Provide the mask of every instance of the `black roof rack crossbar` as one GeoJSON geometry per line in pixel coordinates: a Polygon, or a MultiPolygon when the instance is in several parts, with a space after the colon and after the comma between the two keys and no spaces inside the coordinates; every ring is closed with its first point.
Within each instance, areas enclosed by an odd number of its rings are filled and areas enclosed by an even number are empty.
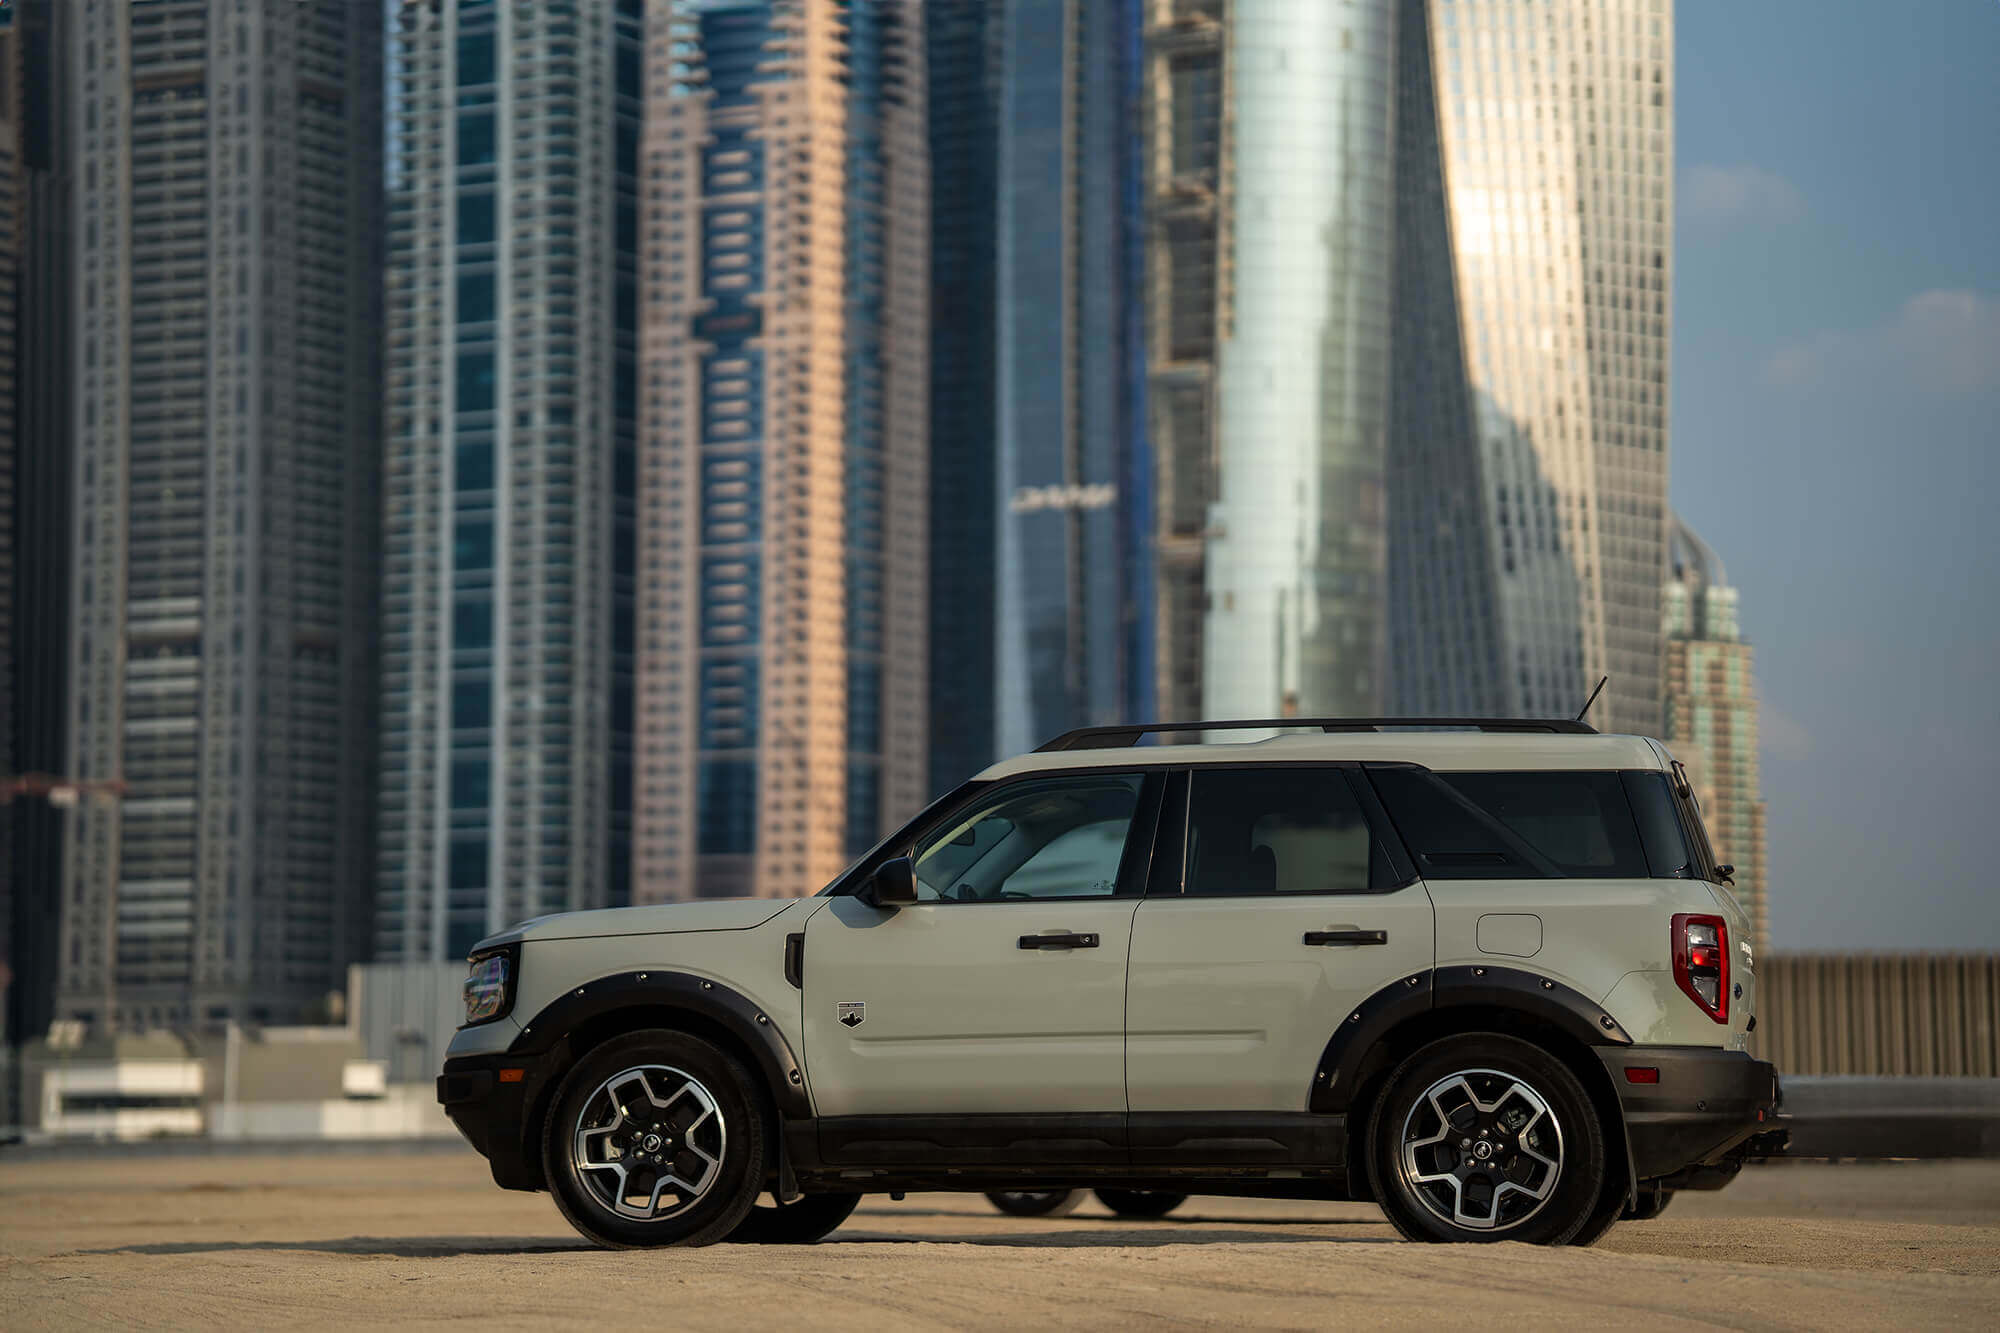
{"type": "Polygon", "coordinates": [[[1387,728],[1438,728],[1475,729],[1482,732],[1515,733],[1597,734],[1595,728],[1573,719],[1512,719],[1433,717],[1339,718],[1290,717],[1274,719],[1190,721],[1078,728],[1064,733],[1037,747],[1037,752],[1134,746],[1146,734],[1169,732],[1237,730],[1315,727],[1326,733],[1353,733],[1378,731],[1387,728]]]}

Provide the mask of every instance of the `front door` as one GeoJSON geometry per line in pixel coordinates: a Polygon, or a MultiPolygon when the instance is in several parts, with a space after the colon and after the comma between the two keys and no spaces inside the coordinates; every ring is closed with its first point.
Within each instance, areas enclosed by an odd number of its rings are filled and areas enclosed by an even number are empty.
{"type": "Polygon", "coordinates": [[[1030,778],[995,789],[919,839],[912,851],[920,901],[894,910],[876,909],[852,897],[835,898],[809,921],[804,955],[805,1057],[819,1116],[1124,1114],[1125,975],[1132,921],[1148,862],[1161,777],[1094,771],[1030,778]]]}
{"type": "Polygon", "coordinates": [[[1128,995],[1127,1083],[1136,1132],[1144,1113],[1304,1112],[1321,1055],[1334,1030],[1373,992],[1432,968],[1434,945],[1432,905],[1423,885],[1373,833],[1349,773],[1335,766],[1204,767],[1187,776],[1184,874],[1156,876],[1134,924],[1128,995]]]}

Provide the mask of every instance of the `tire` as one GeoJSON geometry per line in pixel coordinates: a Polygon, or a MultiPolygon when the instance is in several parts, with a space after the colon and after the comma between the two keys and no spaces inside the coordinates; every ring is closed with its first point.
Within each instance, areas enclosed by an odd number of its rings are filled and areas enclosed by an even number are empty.
{"type": "Polygon", "coordinates": [[[1375,1108],[1368,1131],[1368,1168],[1374,1196],[1398,1231],[1409,1239],[1434,1242],[1487,1242],[1509,1240],[1551,1245],[1568,1244],[1590,1221],[1603,1199],[1606,1176],[1606,1143],[1596,1111],[1576,1075],[1563,1062],[1535,1045],[1506,1035],[1479,1033],[1444,1038],[1413,1053],[1392,1073],[1375,1108]]]}
{"type": "Polygon", "coordinates": [[[561,1081],[543,1130],[544,1177],[561,1213],[582,1236],[607,1249],[708,1244],[725,1239],[742,1223],[763,1187],[766,1146],[759,1090],[750,1073],[734,1058],[706,1041],[667,1030],[643,1030],[615,1038],[586,1053],[561,1081]]]}
{"type": "Polygon", "coordinates": [[[772,1206],[754,1205],[744,1219],[726,1239],[732,1243],[803,1245],[816,1243],[836,1229],[855,1211],[860,1194],[814,1194],[803,1196],[788,1204],[774,1202],[772,1206]]]}
{"type": "Polygon", "coordinates": [[[1061,1216],[1073,1211],[1083,1200],[1083,1191],[1054,1190],[1050,1191],[995,1191],[985,1194],[989,1201],[1002,1212],[1018,1217],[1061,1216]]]}
{"type": "Polygon", "coordinates": [[[1150,1219],[1164,1217],[1185,1202],[1188,1196],[1180,1193],[1137,1190],[1099,1189],[1094,1191],[1097,1199],[1118,1216],[1131,1218],[1150,1219]]]}
{"type": "Polygon", "coordinates": [[[1642,1221],[1655,1219],[1664,1211],[1675,1195],[1675,1191],[1663,1188],[1656,1183],[1650,1184],[1642,1183],[1637,1193],[1636,1202],[1621,1213],[1622,1220],[1642,1221]]]}

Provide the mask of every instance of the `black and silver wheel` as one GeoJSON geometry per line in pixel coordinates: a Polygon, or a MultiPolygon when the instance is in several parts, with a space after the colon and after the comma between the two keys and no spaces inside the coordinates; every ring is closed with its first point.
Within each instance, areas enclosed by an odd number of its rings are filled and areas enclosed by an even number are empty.
{"type": "Polygon", "coordinates": [[[1096,1189],[1095,1193],[1099,1201],[1120,1217],[1147,1219],[1164,1217],[1185,1202],[1189,1195],[1180,1193],[1140,1190],[1096,1189]]]}
{"type": "Polygon", "coordinates": [[[1072,1212],[1083,1200],[1083,1191],[1054,1190],[1050,1191],[990,1191],[985,1195],[995,1207],[1010,1215],[1023,1217],[1058,1216],[1072,1212]]]}
{"type": "Polygon", "coordinates": [[[1374,1194],[1392,1223],[1408,1238],[1435,1241],[1521,1241],[1546,1244],[1567,1244],[1593,1215],[1604,1185],[1605,1151],[1596,1113],[1577,1078],[1561,1061],[1529,1043],[1499,1035],[1479,1034],[1443,1039],[1411,1055],[1391,1076],[1372,1117],[1369,1161],[1374,1194]]]}
{"type": "Polygon", "coordinates": [[[774,1199],[771,1205],[756,1204],[727,1239],[733,1243],[805,1245],[815,1243],[838,1228],[854,1211],[860,1198],[858,1194],[807,1194],[787,1204],[774,1199]]]}
{"type": "Polygon", "coordinates": [[[707,1042],[679,1033],[657,1030],[626,1034],[590,1051],[564,1078],[544,1128],[544,1164],[552,1195],[566,1218],[585,1237],[608,1247],[703,1245],[724,1239],[744,1220],[763,1182],[764,1134],[751,1077],[738,1062],[707,1042]]]}

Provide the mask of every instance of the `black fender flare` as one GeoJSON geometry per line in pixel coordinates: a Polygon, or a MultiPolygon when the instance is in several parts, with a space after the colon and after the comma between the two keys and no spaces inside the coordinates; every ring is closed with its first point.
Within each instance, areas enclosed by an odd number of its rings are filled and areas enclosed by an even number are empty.
{"type": "Polygon", "coordinates": [[[663,1009],[696,1015],[728,1032],[755,1058],[781,1120],[810,1119],[812,1112],[801,1063],[772,1017],[744,995],[721,983],[680,972],[649,970],[608,975],[570,988],[527,1021],[509,1048],[511,1055],[536,1056],[547,1054],[592,1020],[626,1009],[663,1009]]]}
{"type": "Polygon", "coordinates": [[[1414,974],[1380,988],[1355,1008],[1331,1035],[1317,1066],[1309,1098],[1310,1110],[1329,1113],[1347,1111],[1358,1090],[1357,1084],[1367,1058],[1381,1040],[1402,1023],[1426,1013],[1461,1008],[1513,1010],[1545,1022],[1587,1046],[1630,1046],[1633,1040],[1611,1016],[1578,991],[1552,979],[1518,969],[1488,965],[1457,965],[1414,974]]]}
{"type": "MultiPolygon", "coordinates": [[[[1370,995],[1335,1029],[1322,1054],[1309,1095],[1310,1111],[1339,1115],[1350,1112],[1371,1053],[1393,1030],[1414,1017],[1451,1009],[1511,1010],[1540,1019],[1587,1047],[1632,1046],[1633,1038],[1606,1011],[1573,988],[1538,974],[1503,966],[1472,964],[1433,969],[1390,983],[1370,995]]],[[[1600,1061],[1599,1068],[1578,1073],[1601,1103],[1616,1112],[1615,1143],[1622,1148],[1626,1169],[1626,1203],[1636,1198],[1636,1164],[1617,1093],[1600,1061]]],[[[1362,1131],[1357,1129],[1351,1137],[1358,1144],[1362,1131]]]]}

